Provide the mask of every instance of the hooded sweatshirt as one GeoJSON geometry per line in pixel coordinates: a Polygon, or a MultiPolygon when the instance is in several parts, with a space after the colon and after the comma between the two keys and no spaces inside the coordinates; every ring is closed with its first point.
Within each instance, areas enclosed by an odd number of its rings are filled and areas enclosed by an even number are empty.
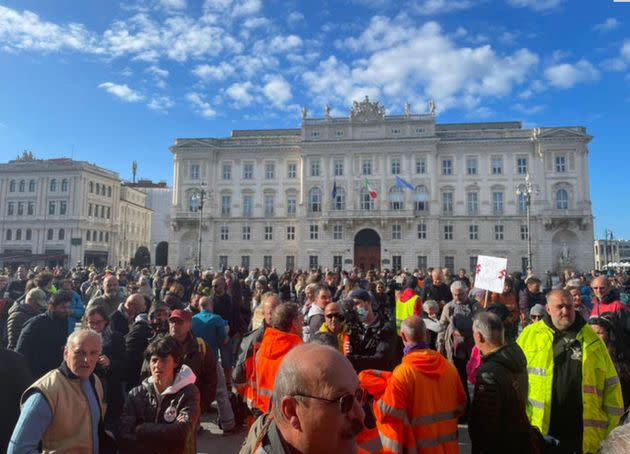
{"type": "MultiPolygon", "coordinates": [[[[399,298],[400,302],[404,303],[408,301],[415,296],[418,296],[414,289],[410,288],[406,288],[401,294],[400,292],[399,298]]],[[[421,298],[417,298],[417,299],[414,305],[414,316],[422,316],[422,302],[421,298]]]]}

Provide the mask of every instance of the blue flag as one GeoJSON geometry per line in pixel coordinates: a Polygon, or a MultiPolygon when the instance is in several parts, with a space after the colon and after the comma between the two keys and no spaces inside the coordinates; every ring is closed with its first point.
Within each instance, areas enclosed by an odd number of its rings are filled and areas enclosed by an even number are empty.
{"type": "Polygon", "coordinates": [[[396,178],[396,187],[404,189],[406,188],[411,190],[415,190],[414,186],[410,183],[403,179],[397,175],[396,178]]]}
{"type": "Polygon", "coordinates": [[[336,180],[334,180],[334,182],[332,192],[332,199],[334,200],[336,198],[337,192],[336,180]]]}

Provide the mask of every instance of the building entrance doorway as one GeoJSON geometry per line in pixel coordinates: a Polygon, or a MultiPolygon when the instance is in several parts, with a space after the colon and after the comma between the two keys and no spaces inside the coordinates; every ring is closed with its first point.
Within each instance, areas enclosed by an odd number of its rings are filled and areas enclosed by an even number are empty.
{"type": "Polygon", "coordinates": [[[381,261],[381,241],[377,232],[371,229],[363,229],[356,234],[354,241],[354,266],[366,271],[372,269],[380,269],[381,261]]]}

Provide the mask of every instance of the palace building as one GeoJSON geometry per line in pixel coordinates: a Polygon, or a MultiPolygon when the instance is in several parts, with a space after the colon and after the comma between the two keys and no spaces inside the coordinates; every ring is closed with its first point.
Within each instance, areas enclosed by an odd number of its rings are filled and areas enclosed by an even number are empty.
{"type": "Polygon", "coordinates": [[[200,259],[203,267],[243,266],[285,269],[359,266],[365,268],[425,268],[433,266],[473,269],[479,254],[507,257],[510,270],[526,269],[528,259],[528,236],[531,232],[532,267],[536,273],[566,269],[587,270],[593,267],[593,219],[589,192],[588,145],[592,138],[583,126],[524,128],[520,122],[437,124],[434,104],[429,105],[429,113],[415,114],[407,104],[402,115],[387,115],[381,104],[366,99],[353,105],[348,117],[332,117],[327,107],[322,118],[311,118],[303,108],[300,129],[236,130],[227,138],[179,138],[171,148],[174,166],[169,264],[192,266],[200,259]],[[528,195],[516,189],[530,182],[530,225],[527,221],[528,195]]]}

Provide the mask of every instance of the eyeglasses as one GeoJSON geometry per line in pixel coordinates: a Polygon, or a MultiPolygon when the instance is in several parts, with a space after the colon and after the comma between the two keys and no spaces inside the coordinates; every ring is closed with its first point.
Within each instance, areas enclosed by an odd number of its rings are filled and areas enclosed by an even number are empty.
{"type": "Polygon", "coordinates": [[[338,320],[343,321],[344,319],[344,315],[339,313],[329,313],[331,314],[327,314],[324,316],[328,319],[332,319],[335,318],[338,320]]]}
{"type": "Polygon", "coordinates": [[[531,319],[534,320],[539,320],[543,318],[543,316],[541,315],[531,315],[531,319]]]}
{"type": "Polygon", "coordinates": [[[338,403],[340,412],[344,414],[350,412],[356,400],[361,406],[365,400],[367,393],[363,388],[359,388],[352,394],[345,394],[336,399],[333,400],[311,395],[301,394],[295,394],[292,396],[299,396],[324,401],[330,403],[338,403]]]}
{"type": "Polygon", "coordinates": [[[607,287],[592,287],[593,290],[596,290],[603,291],[607,289],[607,287]]]}

